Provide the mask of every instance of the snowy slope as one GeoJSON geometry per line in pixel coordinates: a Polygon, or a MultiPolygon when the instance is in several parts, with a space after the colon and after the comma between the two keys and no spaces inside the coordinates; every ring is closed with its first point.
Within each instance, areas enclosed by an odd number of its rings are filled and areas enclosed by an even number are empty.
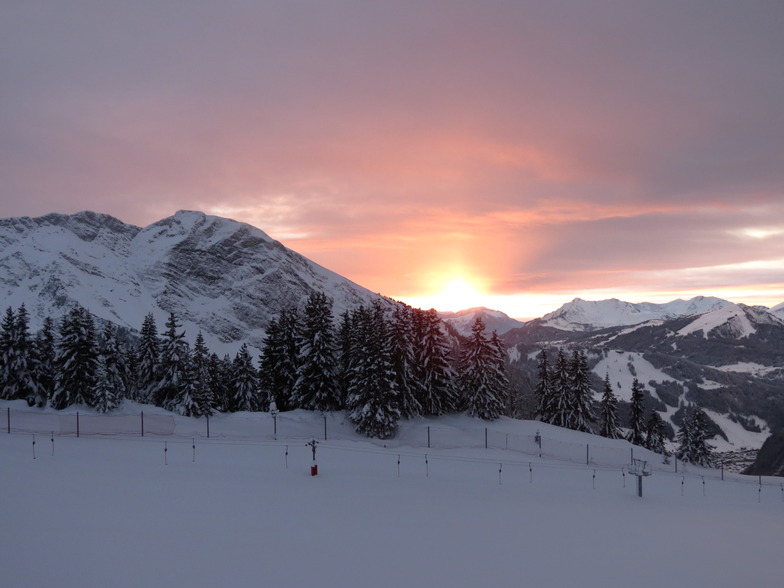
{"type": "Polygon", "coordinates": [[[50,215],[36,219],[24,218],[0,220],[0,289],[4,304],[15,308],[24,303],[31,315],[31,328],[35,331],[48,313],[57,319],[76,301],[101,318],[138,330],[146,313],[153,312],[159,326],[165,324],[169,312],[176,312],[191,340],[202,329],[209,347],[217,351],[235,349],[245,341],[258,349],[261,345],[265,326],[284,307],[301,305],[313,290],[321,290],[334,300],[334,315],[381,297],[287,249],[260,230],[249,225],[197,212],[183,211],[144,228],[131,226],[109,216],[86,212],[70,215],[50,215]]]}
{"type": "Polygon", "coordinates": [[[553,312],[547,314],[542,317],[542,325],[569,331],[588,331],[605,328],[633,325],[653,320],[664,320],[687,315],[700,314],[731,304],[719,298],[699,296],[689,300],[676,300],[665,304],[645,303],[631,303],[613,299],[598,301],[587,301],[577,298],[553,312]]]}
{"type": "Polygon", "coordinates": [[[784,321],[775,316],[762,307],[751,307],[741,304],[730,304],[730,305],[708,312],[697,317],[690,323],[678,331],[678,335],[685,336],[695,332],[701,331],[706,339],[711,332],[719,332],[723,335],[739,339],[748,337],[756,333],[757,329],[756,325],[766,324],[771,325],[784,325],[784,321]]]}
{"type": "MultiPolygon", "coordinates": [[[[462,439],[466,444],[446,450],[412,442],[423,437],[428,422],[410,422],[411,445],[390,449],[350,435],[321,442],[318,447],[319,476],[310,477],[311,455],[302,438],[234,437],[228,421],[222,438],[144,437],[39,437],[34,460],[31,434],[0,434],[0,468],[4,473],[2,500],[15,506],[4,513],[0,538],[0,564],[4,585],[14,588],[108,586],[287,587],[322,586],[397,588],[401,586],[602,587],[777,586],[780,581],[779,557],[782,522],[780,479],[737,476],[689,466],[674,473],[655,461],[653,475],[644,478],[644,498],[635,496],[635,479],[624,470],[629,460],[605,466],[580,462],[592,437],[543,426],[543,447],[576,445],[580,449],[573,460],[496,448],[472,450],[485,425],[470,418],[453,421],[456,445],[462,439]]],[[[505,422],[497,426],[528,439],[542,424],[505,422]]],[[[609,442],[628,457],[627,442],[609,442]]],[[[311,414],[312,426],[321,416],[311,414]]]]}
{"type": "Polygon", "coordinates": [[[784,303],[782,303],[775,306],[770,309],[770,313],[784,320],[784,303]]]}

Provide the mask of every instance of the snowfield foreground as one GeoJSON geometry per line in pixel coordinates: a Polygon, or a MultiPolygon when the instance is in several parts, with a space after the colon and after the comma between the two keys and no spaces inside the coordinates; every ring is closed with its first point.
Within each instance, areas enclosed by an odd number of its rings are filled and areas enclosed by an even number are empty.
{"type": "Polygon", "coordinates": [[[174,436],[63,436],[16,431],[0,433],[0,499],[3,515],[0,525],[0,584],[6,588],[75,587],[299,587],[322,586],[396,588],[403,586],[530,587],[769,587],[781,585],[781,544],[784,537],[784,489],[779,478],[751,478],[695,468],[653,463],[653,475],[644,479],[644,498],[637,498],[635,479],[616,460],[630,453],[630,445],[534,423],[506,419],[490,424],[462,417],[402,423],[400,438],[386,445],[354,436],[338,415],[328,416],[329,436],[324,441],[322,416],[300,412],[279,417],[292,436],[271,436],[269,415],[264,415],[264,431],[256,436],[247,434],[250,417],[219,417],[210,438],[188,430],[179,420],[174,436]],[[543,439],[542,458],[534,447],[509,449],[510,441],[531,439],[540,428],[543,439]],[[317,452],[318,476],[311,476],[312,457],[307,436],[320,436],[317,452]],[[427,448],[428,425],[433,441],[450,439],[439,447],[427,448]]]}

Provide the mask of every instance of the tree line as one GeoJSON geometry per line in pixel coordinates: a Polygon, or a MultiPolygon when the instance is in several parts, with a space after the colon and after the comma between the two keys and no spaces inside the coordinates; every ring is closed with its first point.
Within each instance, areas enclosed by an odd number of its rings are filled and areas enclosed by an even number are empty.
{"type": "Polygon", "coordinates": [[[188,416],[198,417],[220,412],[286,410],[345,411],[358,431],[371,437],[388,438],[396,435],[399,419],[459,412],[487,420],[497,419],[507,408],[509,394],[505,350],[495,331],[489,336],[480,317],[474,321],[470,337],[461,338],[455,350],[435,310],[424,311],[401,304],[360,306],[334,319],[331,300],[322,292],[313,292],[303,308],[290,307],[268,324],[260,356],[254,359],[245,343],[233,358],[210,352],[200,331],[191,347],[176,314],[170,313],[164,330],[159,333],[152,312],[145,316],[138,337],[121,336],[120,329],[108,321],[99,329],[92,314],[77,304],[56,324],[47,317],[39,331],[31,336],[26,306],[6,310],[0,329],[0,398],[25,400],[32,406],[49,406],[57,410],[81,403],[104,413],[118,408],[124,399],[151,404],[188,416]]]}
{"type": "MultiPolygon", "coordinates": [[[[592,433],[596,432],[603,437],[614,439],[624,438],[633,444],[645,447],[662,455],[666,464],[671,454],[667,448],[666,424],[657,410],[652,410],[646,420],[643,387],[635,377],[631,389],[630,413],[626,435],[622,430],[618,409],[618,399],[614,392],[607,373],[605,376],[601,398],[597,405],[594,401],[590,381],[590,372],[585,351],[578,348],[573,349],[570,358],[564,348],[559,348],[554,365],[550,362],[547,351],[543,348],[537,356],[537,383],[534,389],[537,405],[537,417],[543,422],[579,431],[592,433]]],[[[677,448],[675,452],[676,458],[686,462],[706,466],[711,465],[713,447],[709,444],[708,419],[703,410],[691,404],[686,409],[682,424],[675,437],[677,448]]]]}

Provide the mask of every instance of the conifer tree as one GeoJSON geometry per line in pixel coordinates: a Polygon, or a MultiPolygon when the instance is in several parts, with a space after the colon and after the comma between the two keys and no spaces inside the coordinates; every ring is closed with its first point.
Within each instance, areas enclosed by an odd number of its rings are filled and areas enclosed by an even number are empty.
{"type": "Polygon", "coordinates": [[[59,410],[71,405],[83,403],[93,407],[98,355],[93,318],[89,312],[77,305],[61,320],[60,335],[55,358],[55,378],[54,389],[49,403],[52,407],[59,410]]]}
{"type": "Polygon", "coordinates": [[[10,306],[6,309],[0,330],[0,398],[5,399],[12,399],[16,398],[17,385],[15,372],[16,352],[15,346],[16,332],[16,314],[10,306]]]}
{"type": "Polygon", "coordinates": [[[665,443],[666,435],[665,423],[660,415],[657,411],[653,410],[646,424],[645,447],[653,452],[661,454],[666,457],[668,454],[665,443]]]}
{"type": "Polygon", "coordinates": [[[537,383],[534,389],[534,393],[537,400],[537,416],[543,422],[548,423],[552,423],[553,419],[553,402],[554,398],[552,382],[552,375],[546,350],[543,348],[537,356],[537,372],[538,378],[537,383]]]}
{"type": "Polygon", "coordinates": [[[511,416],[513,411],[510,384],[507,374],[507,354],[506,349],[496,330],[491,333],[490,340],[490,345],[493,358],[493,364],[494,368],[490,375],[493,382],[493,386],[497,391],[502,403],[506,409],[507,415],[511,416]]]}
{"type": "Polygon", "coordinates": [[[149,313],[145,317],[141,328],[139,341],[136,355],[137,365],[137,381],[136,388],[138,396],[134,399],[140,402],[151,402],[157,393],[157,388],[160,381],[160,342],[153,313],[149,313]]]}
{"type": "Polygon", "coordinates": [[[604,382],[602,398],[600,404],[600,413],[601,417],[599,434],[604,437],[612,439],[618,439],[622,437],[622,432],[618,423],[618,411],[617,398],[614,393],[609,378],[609,373],[607,373],[604,382]]]}
{"type": "Polygon", "coordinates": [[[155,404],[168,410],[175,410],[177,400],[182,397],[187,386],[189,351],[184,332],[178,332],[181,326],[175,314],[171,312],[166,323],[166,332],[160,350],[159,379],[155,387],[154,400],[155,404]]]}
{"type": "Polygon", "coordinates": [[[399,406],[402,418],[409,419],[422,415],[423,409],[419,399],[422,395],[418,385],[419,383],[415,375],[416,366],[415,351],[413,309],[409,306],[399,303],[394,309],[392,319],[390,323],[390,335],[392,346],[392,358],[399,398],[399,406]]]}
{"type": "Polygon", "coordinates": [[[121,398],[117,391],[111,383],[112,378],[109,374],[107,367],[107,359],[105,355],[99,355],[96,364],[96,383],[93,395],[93,404],[96,410],[103,413],[113,410],[119,406],[121,402],[121,398]]]}
{"type": "Polygon", "coordinates": [[[297,377],[299,346],[300,314],[295,308],[283,309],[277,320],[273,319],[268,326],[260,360],[260,384],[265,395],[276,404],[276,408],[280,411],[286,411],[298,407],[294,404],[293,391],[297,377]]]}
{"type": "Polygon", "coordinates": [[[40,407],[45,407],[54,390],[55,358],[55,345],[54,322],[52,318],[47,316],[44,320],[41,330],[37,333],[34,344],[35,372],[37,395],[35,401],[36,405],[40,407]]]}
{"type": "Polygon", "coordinates": [[[678,443],[676,455],[681,461],[707,467],[711,466],[713,455],[713,447],[707,442],[709,441],[707,417],[700,407],[690,406],[687,410],[680,428],[675,438],[678,443]]]}
{"type": "Polygon", "coordinates": [[[338,410],[343,408],[340,403],[340,392],[337,378],[336,359],[336,349],[332,309],[332,304],[326,295],[320,292],[312,292],[304,309],[299,351],[297,377],[293,390],[293,394],[296,405],[307,410],[324,411],[338,410]]]}
{"type": "Polygon", "coordinates": [[[232,381],[232,362],[228,354],[221,358],[215,353],[211,353],[208,365],[209,387],[212,392],[213,409],[220,411],[230,411],[232,391],[231,385],[232,381]]]}
{"type": "Polygon", "coordinates": [[[188,377],[188,398],[181,399],[178,403],[180,407],[179,412],[187,416],[208,416],[212,414],[215,403],[210,385],[210,376],[209,371],[210,355],[201,330],[197,335],[193,349],[190,357],[188,377]]]}
{"type": "Polygon", "coordinates": [[[125,355],[121,347],[117,334],[116,328],[110,323],[106,323],[102,333],[102,342],[100,350],[100,358],[102,362],[103,374],[98,373],[98,384],[102,385],[100,378],[106,378],[105,384],[111,391],[112,395],[111,402],[103,403],[107,410],[111,410],[119,406],[127,395],[127,383],[130,375],[126,371],[126,365],[123,359],[125,355]]]}
{"type": "Polygon", "coordinates": [[[573,352],[571,367],[571,407],[567,426],[572,429],[584,432],[592,432],[589,423],[596,422],[592,404],[592,391],[590,386],[589,371],[585,351],[576,348],[573,352]]]}
{"type": "Polygon", "coordinates": [[[400,413],[398,402],[397,382],[392,359],[392,340],[390,336],[390,328],[383,309],[376,301],[370,309],[362,307],[355,312],[353,323],[353,332],[346,404],[349,419],[355,424],[357,431],[371,437],[384,439],[393,438],[397,430],[400,413]]]}
{"type": "Polygon", "coordinates": [[[252,359],[246,344],[244,342],[234,359],[232,367],[232,381],[230,405],[230,410],[235,411],[257,411],[259,406],[259,396],[258,375],[254,367],[252,359]]]}
{"type": "Polygon", "coordinates": [[[419,400],[425,416],[438,416],[448,412],[454,412],[457,408],[457,398],[454,380],[454,374],[449,359],[449,348],[445,334],[442,329],[442,323],[435,310],[422,311],[417,309],[414,313],[415,321],[415,346],[416,376],[421,396],[419,400]]]}
{"type": "Polygon", "coordinates": [[[496,352],[491,346],[485,334],[485,326],[481,318],[477,316],[472,325],[471,334],[462,351],[458,375],[459,387],[463,405],[468,414],[486,420],[496,420],[503,411],[503,391],[499,387],[500,383],[497,378],[497,372],[498,366],[496,352]]]}
{"type": "Polygon", "coordinates": [[[627,440],[633,444],[643,446],[645,442],[644,400],[643,389],[636,378],[633,380],[631,400],[630,431],[627,436],[627,440]]]}
{"type": "Polygon", "coordinates": [[[552,371],[551,381],[552,391],[551,418],[550,423],[557,426],[563,427],[567,427],[571,424],[570,415],[572,411],[573,404],[572,395],[572,380],[568,362],[562,347],[558,353],[557,359],[552,371]]]}

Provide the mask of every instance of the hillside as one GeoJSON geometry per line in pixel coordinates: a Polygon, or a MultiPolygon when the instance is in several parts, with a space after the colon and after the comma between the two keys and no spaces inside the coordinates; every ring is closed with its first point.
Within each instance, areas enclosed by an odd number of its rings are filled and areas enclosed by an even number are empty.
{"type": "Polygon", "coordinates": [[[142,586],[328,586],[396,588],[400,586],[562,586],[659,588],[663,586],[776,586],[780,575],[776,562],[781,531],[781,493],[777,479],[753,479],[690,467],[675,474],[656,462],[640,499],[626,461],[584,465],[585,443],[608,443],[628,457],[628,445],[529,422],[505,420],[490,426],[497,440],[507,435],[530,441],[540,427],[549,455],[499,448],[476,448],[485,424],[463,417],[450,418],[433,430],[433,442],[449,434],[449,446],[426,447],[427,418],[406,424],[400,443],[391,448],[359,438],[337,420],[330,422],[330,439],[318,439],[318,476],[310,476],[312,461],[305,431],[321,432],[321,415],[300,413],[284,423],[303,432],[272,439],[269,415],[232,415],[215,424],[222,436],[208,439],[196,434],[205,424],[177,417],[177,429],[194,430],[194,436],[38,436],[34,447],[30,433],[0,434],[0,468],[5,472],[2,499],[15,507],[6,512],[0,537],[0,562],[5,584],[14,588],[108,586],[127,588],[142,586]],[[578,450],[574,458],[563,452],[572,446],[578,450]]]}

